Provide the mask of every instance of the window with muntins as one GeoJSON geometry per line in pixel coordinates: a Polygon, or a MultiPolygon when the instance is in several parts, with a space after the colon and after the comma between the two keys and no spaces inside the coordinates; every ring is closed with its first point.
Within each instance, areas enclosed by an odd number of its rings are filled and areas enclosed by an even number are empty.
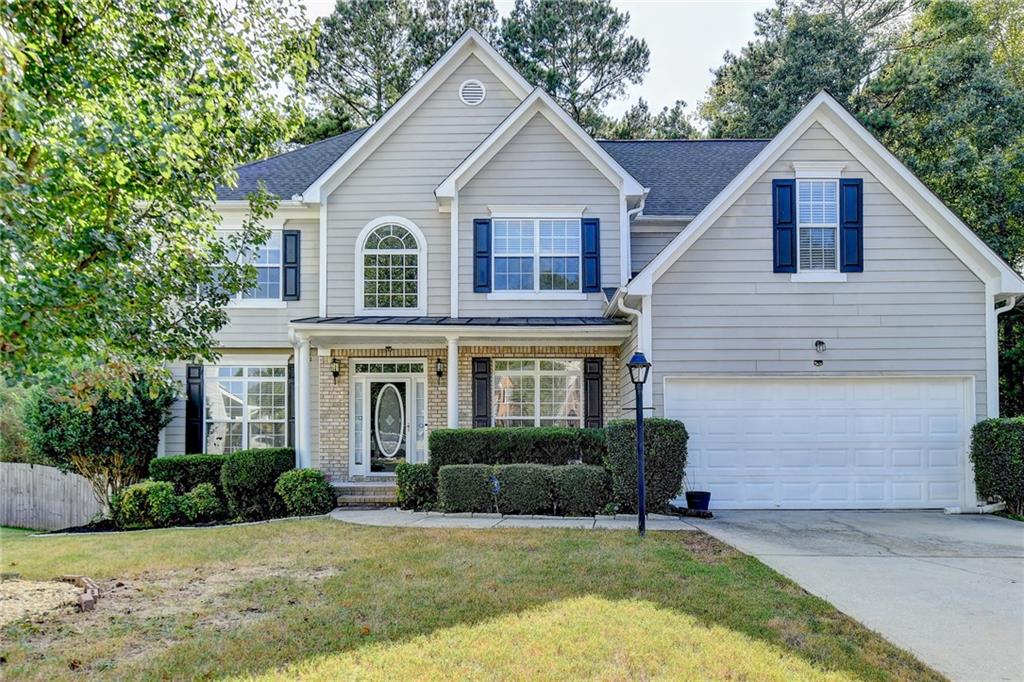
{"type": "Polygon", "coordinates": [[[580,291],[581,235],[581,221],[577,219],[494,219],[492,223],[493,237],[493,291],[580,291]]]}
{"type": "Polygon", "coordinates": [[[287,370],[285,366],[207,366],[204,393],[205,453],[222,454],[250,448],[286,447],[287,442],[287,370]]]}
{"type": "Polygon", "coordinates": [[[492,412],[494,425],[504,427],[527,426],[566,426],[579,427],[583,426],[582,360],[536,359],[494,359],[492,371],[492,412]]]}
{"type": "Polygon", "coordinates": [[[387,310],[418,309],[420,305],[419,283],[420,279],[420,249],[416,238],[411,231],[401,225],[388,223],[376,227],[366,238],[363,248],[363,308],[370,310],[387,310]]]}
{"type": "Polygon", "coordinates": [[[801,180],[797,180],[798,265],[799,271],[837,271],[837,243],[839,211],[838,181],[830,179],[818,180],[801,180]]]}

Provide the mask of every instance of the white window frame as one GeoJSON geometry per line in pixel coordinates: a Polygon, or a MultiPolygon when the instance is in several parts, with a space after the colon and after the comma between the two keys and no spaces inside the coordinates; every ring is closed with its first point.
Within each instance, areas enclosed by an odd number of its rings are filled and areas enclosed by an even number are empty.
{"type": "Polygon", "coordinates": [[[533,254],[498,254],[493,247],[493,233],[492,236],[491,263],[491,293],[487,295],[489,300],[545,300],[586,300],[587,296],[582,290],[582,270],[583,266],[582,247],[582,218],[580,214],[568,214],[562,211],[562,214],[544,215],[540,217],[519,217],[508,215],[492,215],[492,232],[496,221],[503,220],[511,220],[533,223],[533,254]],[[541,252],[540,229],[541,221],[556,220],[576,221],[578,226],[580,248],[578,252],[541,252]],[[577,258],[577,288],[565,290],[540,288],[540,258],[577,258]],[[498,258],[525,258],[531,256],[533,264],[533,288],[513,290],[496,288],[497,271],[496,262],[498,258]]]}
{"type": "Polygon", "coordinates": [[[287,394],[288,390],[287,361],[261,361],[255,364],[250,360],[241,362],[224,361],[218,365],[205,365],[203,375],[203,424],[202,428],[203,452],[207,452],[208,423],[240,423],[242,427],[242,440],[240,449],[250,448],[249,424],[284,423],[285,445],[281,447],[287,447],[288,421],[289,417],[287,394]],[[269,381],[282,383],[285,389],[284,419],[270,419],[250,420],[248,410],[249,383],[254,382],[264,382],[269,381]],[[242,416],[241,420],[211,419],[207,418],[207,384],[221,380],[228,381],[240,381],[242,385],[241,403],[242,407],[242,416]],[[249,369],[261,369],[271,368],[284,370],[283,377],[249,377],[249,369]],[[217,370],[228,367],[241,368],[242,377],[220,377],[216,375],[217,370]]]}
{"type": "MultiPolygon", "coordinates": [[[[514,421],[521,422],[525,426],[544,426],[542,421],[540,397],[541,391],[541,376],[557,376],[561,377],[572,376],[577,377],[580,396],[578,422],[577,427],[583,428],[585,423],[584,368],[582,359],[576,358],[493,358],[491,371],[491,394],[488,398],[491,402],[491,426],[497,426],[501,428],[517,428],[514,426],[497,424],[498,417],[494,408],[495,375],[501,374],[515,376],[532,376],[534,380],[534,414],[531,422],[526,418],[506,418],[507,421],[514,421]],[[541,370],[540,365],[542,361],[575,362],[579,363],[579,371],[549,370],[541,370]],[[533,369],[523,370],[496,370],[493,364],[497,361],[534,362],[533,369]]],[[[546,417],[546,419],[555,419],[555,417],[546,417]]]]}
{"type": "MultiPolygon", "coordinates": [[[[796,216],[797,264],[797,274],[811,275],[814,279],[824,277],[830,279],[832,275],[842,274],[839,270],[840,255],[839,250],[839,222],[840,218],[839,203],[840,199],[839,192],[839,179],[835,177],[797,177],[796,182],[796,216]],[[800,188],[802,184],[807,182],[820,183],[831,183],[835,186],[836,206],[836,221],[832,223],[803,223],[800,218],[800,188]],[[801,232],[802,228],[814,228],[833,229],[835,234],[834,245],[834,268],[814,268],[802,269],[801,264],[802,259],[801,244],[801,232]]],[[[805,278],[804,281],[812,281],[805,278]]],[[[801,280],[793,278],[797,281],[801,280]]]]}
{"type": "MultiPolygon", "coordinates": [[[[283,257],[283,228],[269,229],[270,234],[266,242],[262,246],[267,244],[276,237],[280,244],[280,261],[276,266],[270,265],[259,265],[253,264],[253,267],[268,269],[275,267],[279,270],[280,276],[278,298],[244,298],[242,292],[237,292],[228,300],[227,308],[283,308],[287,307],[287,302],[283,300],[284,286],[283,257]]],[[[222,230],[218,233],[222,236],[230,234],[232,230],[222,230]]]]}
{"type": "Polygon", "coordinates": [[[390,215],[377,218],[366,224],[357,237],[354,263],[355,281],[355,301],[354,310],[357,315],[395,316],[425,316],[427,312],[427,242],[422,231],[415,223],[401,216],[390,215]],[[417,306],[413,308],[369,308],[364,305],[364,265],[365,245],[368,238],[375,229],[386,224],[396,224],[408,230],[414,237],[417,242],[417,306]]]}

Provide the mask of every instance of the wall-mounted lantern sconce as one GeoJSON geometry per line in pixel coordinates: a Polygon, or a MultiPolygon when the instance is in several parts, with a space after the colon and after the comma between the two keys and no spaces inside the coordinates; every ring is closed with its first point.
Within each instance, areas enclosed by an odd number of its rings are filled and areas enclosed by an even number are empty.
{"type": "Polygon", "coordinates": [[[824,353],[827,349],[825,341],[819,339],[814,342],[814,349],[819,353],[824,353]]]}
{"type": "Polygon", "coordinates": [[[444,375],[445,369],[445,363],[441,358],[437,358],[435,362],[435,372],[439,386],[444,375]]]}
{"type": "Polygon", "coordinates": [[[333,378],[335,384],[341,372],[341,362],[339,358],[336,357],[331,359],[331,371],[333,378]]]}

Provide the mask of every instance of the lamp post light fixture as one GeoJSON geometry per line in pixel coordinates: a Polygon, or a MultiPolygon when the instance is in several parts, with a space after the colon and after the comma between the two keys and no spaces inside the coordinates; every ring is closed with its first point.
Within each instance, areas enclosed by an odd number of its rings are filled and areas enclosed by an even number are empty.
{"type": "Polygon", "coordinates": [[[644,442],[643,393],[643,386],[646,382],[649,374],[651,365],[642,352],[636,352],[627,364],[631,380],[635,390],[637,449],[637,494],[638,534],[644,537],[646,529],[646,504],[645,481],[644,442]]]}

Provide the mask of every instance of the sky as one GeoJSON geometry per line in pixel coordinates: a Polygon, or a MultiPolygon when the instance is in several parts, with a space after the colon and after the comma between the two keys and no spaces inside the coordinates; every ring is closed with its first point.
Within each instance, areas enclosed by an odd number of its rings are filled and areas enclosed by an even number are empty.
{"type": "MultiPolygon", "coordinates": [[[[633,35],[646,40],[650,50],[650,69],[641,85],[629,87],[625,97],[609,104],[607,113],[620,115],[641,97],[647,101],[652,111],[658,111],[679,99],[686,100],[690,113],[703,97],[711,81],[711,70],[721,64],[723,54],[728,50],[737,51],[754,35],[754,13],[773,4],[770,0],[613,0],[613,5],[630,15],[629,31],[633,35]]],[[[307,11],[312,19],[332,13],[335,4],[334,0],[306,0],[307,11]]],[[[511,12],[514,0],[495,0],[499,13],[504,16],[511,12]]]]}

